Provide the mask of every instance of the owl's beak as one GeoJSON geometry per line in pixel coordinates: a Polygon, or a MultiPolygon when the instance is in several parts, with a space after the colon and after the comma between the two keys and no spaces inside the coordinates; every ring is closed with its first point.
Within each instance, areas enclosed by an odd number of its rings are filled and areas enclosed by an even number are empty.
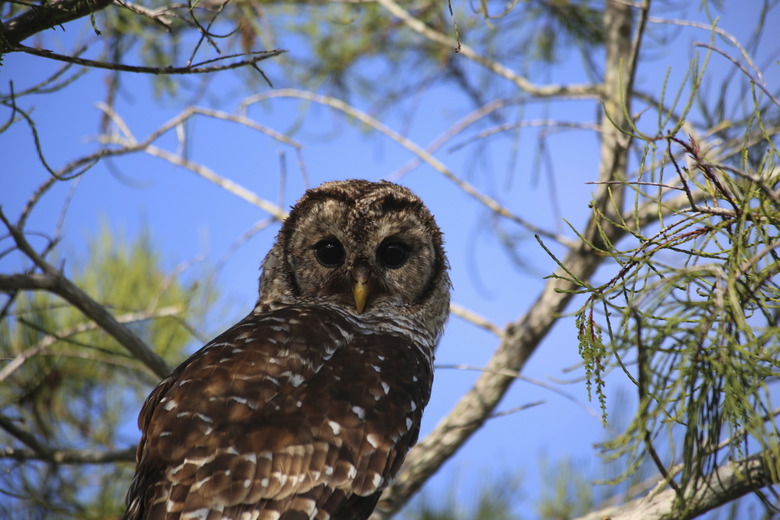
{"type": "Polygon", "coordinates": [[[367,264],[363,261],[358,261],[352,270],[353,280],[352,290],[356,308],[358,314],[361,314],[364,310],[368,295],[370,291],[368,283],[369,280],[370,270],[367,264]]]}
{"type": "Polygon", "coordinates": [[[354,282],[353,289],[353,294],[357,311],[359,315],[363,312],[369,291],[367,283],[363,280],[358,279],[354,282]]]}

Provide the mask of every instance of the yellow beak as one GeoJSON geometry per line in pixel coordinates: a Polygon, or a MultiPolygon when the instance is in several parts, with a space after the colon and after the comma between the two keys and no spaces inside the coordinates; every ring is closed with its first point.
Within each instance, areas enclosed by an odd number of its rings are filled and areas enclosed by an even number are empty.
{"type": "Polygon", "coordinates": [[[368,286],[365,280],[359,279],[354,282],[353,289],[353,294],[357,311],[359,314],[363,312],[369,291],[368,286]]]}

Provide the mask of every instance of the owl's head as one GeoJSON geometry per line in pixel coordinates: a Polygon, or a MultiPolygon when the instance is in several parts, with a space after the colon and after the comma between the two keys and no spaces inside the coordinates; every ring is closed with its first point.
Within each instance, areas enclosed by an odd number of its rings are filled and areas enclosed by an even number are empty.
{"type": "Polygon", "coordinates": [[[357,315],[390,317],[399,315],[418,320],[438,336],[448,313],[450,284],[447,272],[448,266],[442,243],[442,235],[432,215],[420,199],[407,188],[388,182],[369,182],[362,179],[326,183],[307,191],[293,208],[284,223],[271,250],[264,260],[260,286],[260,304],[287,303],[323,303],[336,305],[357,315]]]}

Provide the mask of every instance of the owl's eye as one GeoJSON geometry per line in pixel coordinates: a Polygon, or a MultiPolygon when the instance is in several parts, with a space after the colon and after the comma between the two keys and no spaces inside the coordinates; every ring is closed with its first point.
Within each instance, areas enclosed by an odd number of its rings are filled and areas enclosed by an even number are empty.
{"type": "Polygon", "coordinates": [[[320,264],[325,267],[332,268],[340,266],[343,262],[345,257],[345,252],[343,247],[337,239],[333,238],[327,238],[316,243],[314,247],[316,257],[320,264]]]}
{"type": "Polygon", "coordinates": [[[383,242],[377,249],[377,257],[380,263],[386,267],[392,269],[399,268],[405,264],[409,256],[409,248],[407,244],[398,240],[391,239],[383,242]]]}

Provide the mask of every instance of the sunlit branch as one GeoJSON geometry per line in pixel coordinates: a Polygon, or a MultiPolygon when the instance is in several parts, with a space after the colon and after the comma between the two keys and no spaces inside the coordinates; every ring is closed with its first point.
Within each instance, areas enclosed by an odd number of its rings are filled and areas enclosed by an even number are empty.
{"type": "Polygon", "coordinates": [[[533,232],[556,241],[568,247],[572,247],[576,244],[569,238],[543,229],[511,212],[494,199],[480,192],[471,184],[461,179],[447,168],[444,164],[414,142],[393,130],[367,114],[338,99],[309,92],[292,89],[282,89],[252,96],[244,100],[241,105],[241,113],[245,112],[247,107],[255,103],[268,99],[280,97],[290,97],[302,99],[322,104],[340,110],[393,140],[414,154],[460,188],[465,193],[478,201],[496,214],[512,221],[524,227],[533,232]]]}
{"type": "Polygon", "coordinates": [[[253,192],[229,179],[221,176],[207,167],[188,160],[181,156],[151,145],[142,148],[144,152],[152,156],[163,159],[173,164],[187,169],[234,195],[262,209],[272,215],[278,220],[284,220],[288,214],[277,206],[258,196],[253,192]]]}
{"type": "Polygon", "coordinates": [[[428,26],[393,0],[377,0],[375,1],[406,24],[409,28],[430,40],[452,49],[458,49],[458,53],[485,67],[492,72],[510,81],[522,90],[535,96],[543,97],[566,96],[574,95],[598,98],[601,90],[599,85],[550,85],[540,86],[533,83],[498,62],[487,58],[481,55],[468,45],[459,41],[455,38],[441,33],[428,26]]]}
{"type": "Polygon", "coordinates": [[[138,152],[143,152],[189,170],[236,196],[264,210],[278,220],[285,220],[287,213],[277,205],[260,197],[250,190],[227,178],[221,176],[207,167],[191,161],[178,154],[157,147],[150,144],[172,129],[179,130],[181,142],[187,138],[184,133],[183,122],[196,115],[201,115],[242,125],[265,134],[286,145],[293,147],[300,157],[301,144],[277,132],[243,116],[237,116],[218,111],[194,107],[189,108],[153,132],[142,142],[138,142],[122,119],[109,106],[101,105],[102,109],[107,112],[123,135],[106,135],[99,137],[102,144],[118,144],[121,148],[105,149],[94,156],[121,155],[138,152]]]}
{"type": "MultiPolygon", "coordinates": [[[[143,146],[151,143],[170,130],[178,127],[189,119],[197,115],[235,123],[260,132],[285,145],[290,146],[297,150],[304,148],[302,144],[269,127],[260,124],[242,115],[236,115],[221,111],[199,107],[189,107],[161,126],[149,135],[144,141],[137,143],[143,146]]],[[[113,109],[105,104],[99,103],[97,107],[106,112],[122,129],[126,137],[136,144],[136,140],[132,135],[128,127],[113,109]]]]}
{"type": "Polygon", "coordinates": [[[673,489],[666,489],[665,481],[659,482],[657,486],[645,496],[623,504],[592,512],[575,520],[601,520],[605,518],[612,520],[661,520],[669,518],[673,515],[676,520],[687,520],[697,517],[722,505],[753,492],[758,488],[779,483],[776,456],[767,452],[761,452],[743,459],[730,461],[719,466],[708,475],[702,476],[703,483],[692,490],[688,490],[684,498],[686,506],[682,512],[675,507],[677,496],[673,489]]]}
{"type": "MultiPolygon", "coordinates": [[[[125,136],[123,137],[113,135],[101,136],[97,139],[104,144],[120,144],[120,148],[102,148],[96,152],[76,159],[58,170],[50,170],[51,175],[59,180],[67,180],[82,174],[101,160],[106,158],[125,155],[142,151],[161,136],[172,129],[182,130],[180,125],[196,114],[237,123],[265,134],[282,143],[294,147],[298,156],[299,164],[303,164],[300,155],[301,144],[273,130],[248,119],[213,110],[190,107],[150,134],[145,140],[140,142],[134,137],[125,123],[110,107],[102,103],[97,106],[105,111],[125,136]]],[[[278,217],[284,214],[279,207],[268,202],[259,207],[278,217]]]]}
{"type": "Polygon", "coordinates": [[[486,318],[475,313],[466,308],[455,303],[450,303],[450,310],[452,314],[478,327],[486,330],[499,337],[504,333],[498,326],[491,322],[486,318]]]}
{"type": "MultiPolygon", "coordinates": [[[[520,373],[528,360],[563,312],[573,296],[575,287],[569,280],[567,273],[581,280],[588,280],[606,257],[595,255],[588,244],[598,237],[613,243],[627,232],[616,226],[604,228],[598,226],[598,212],[594,211],[586,228],[587,232],[575,247],[571,248],[561,264],[527,312],[505,328],[499,345],[475,383],[433,430],[410,451],[403,468],[392,485],[387,489],[372,518],[379,520],[387,519],[404,504],[437,469],[472,436],[492,413],[515,379],[504,372],[520,373]],[[454,428],[457,424],[468,423],[468,427],[454,428]]],[[[619,82],[620,68],[625,61],[620,60],[618,50],[625,52],[630,48],[630,31],[623,30],[630,25],[631,13],[627,7],[616,2],[607,2],[605,18],[608,22],[608,58],[605,82],[614,80],[615,84],[604,92],[612,96],[605,100],[605,105],[619,111],[625,97],[620,91],[626,86],[619,82]]],[[[617,136],[606,136],[620,131],[615,129],[608,132],[602,132],[602,146],[600,180],[617,180],[626,178],[626,158],[629,142],[617,136]]],[[[596,206],[605,207],[614,203],[610,190],[606,189],[597,195],[596,206]]],[[[635,71],[629,70],[623,75],[633,75],[635,71]]],[[[642,41],[635,34],[635,42],[642,41]]]]}
{"type": "Polygon", "coordinates": [[[134,13],[144,16],[157,23],[170,32],[173,18],[178,16],[175,12],[176,9],[187,8],[186,4],[168,4],[156,9],[151,9],[139,4],[131,2],[119,0],[113,0],[113,4],[127,9],[134,13]]]}

